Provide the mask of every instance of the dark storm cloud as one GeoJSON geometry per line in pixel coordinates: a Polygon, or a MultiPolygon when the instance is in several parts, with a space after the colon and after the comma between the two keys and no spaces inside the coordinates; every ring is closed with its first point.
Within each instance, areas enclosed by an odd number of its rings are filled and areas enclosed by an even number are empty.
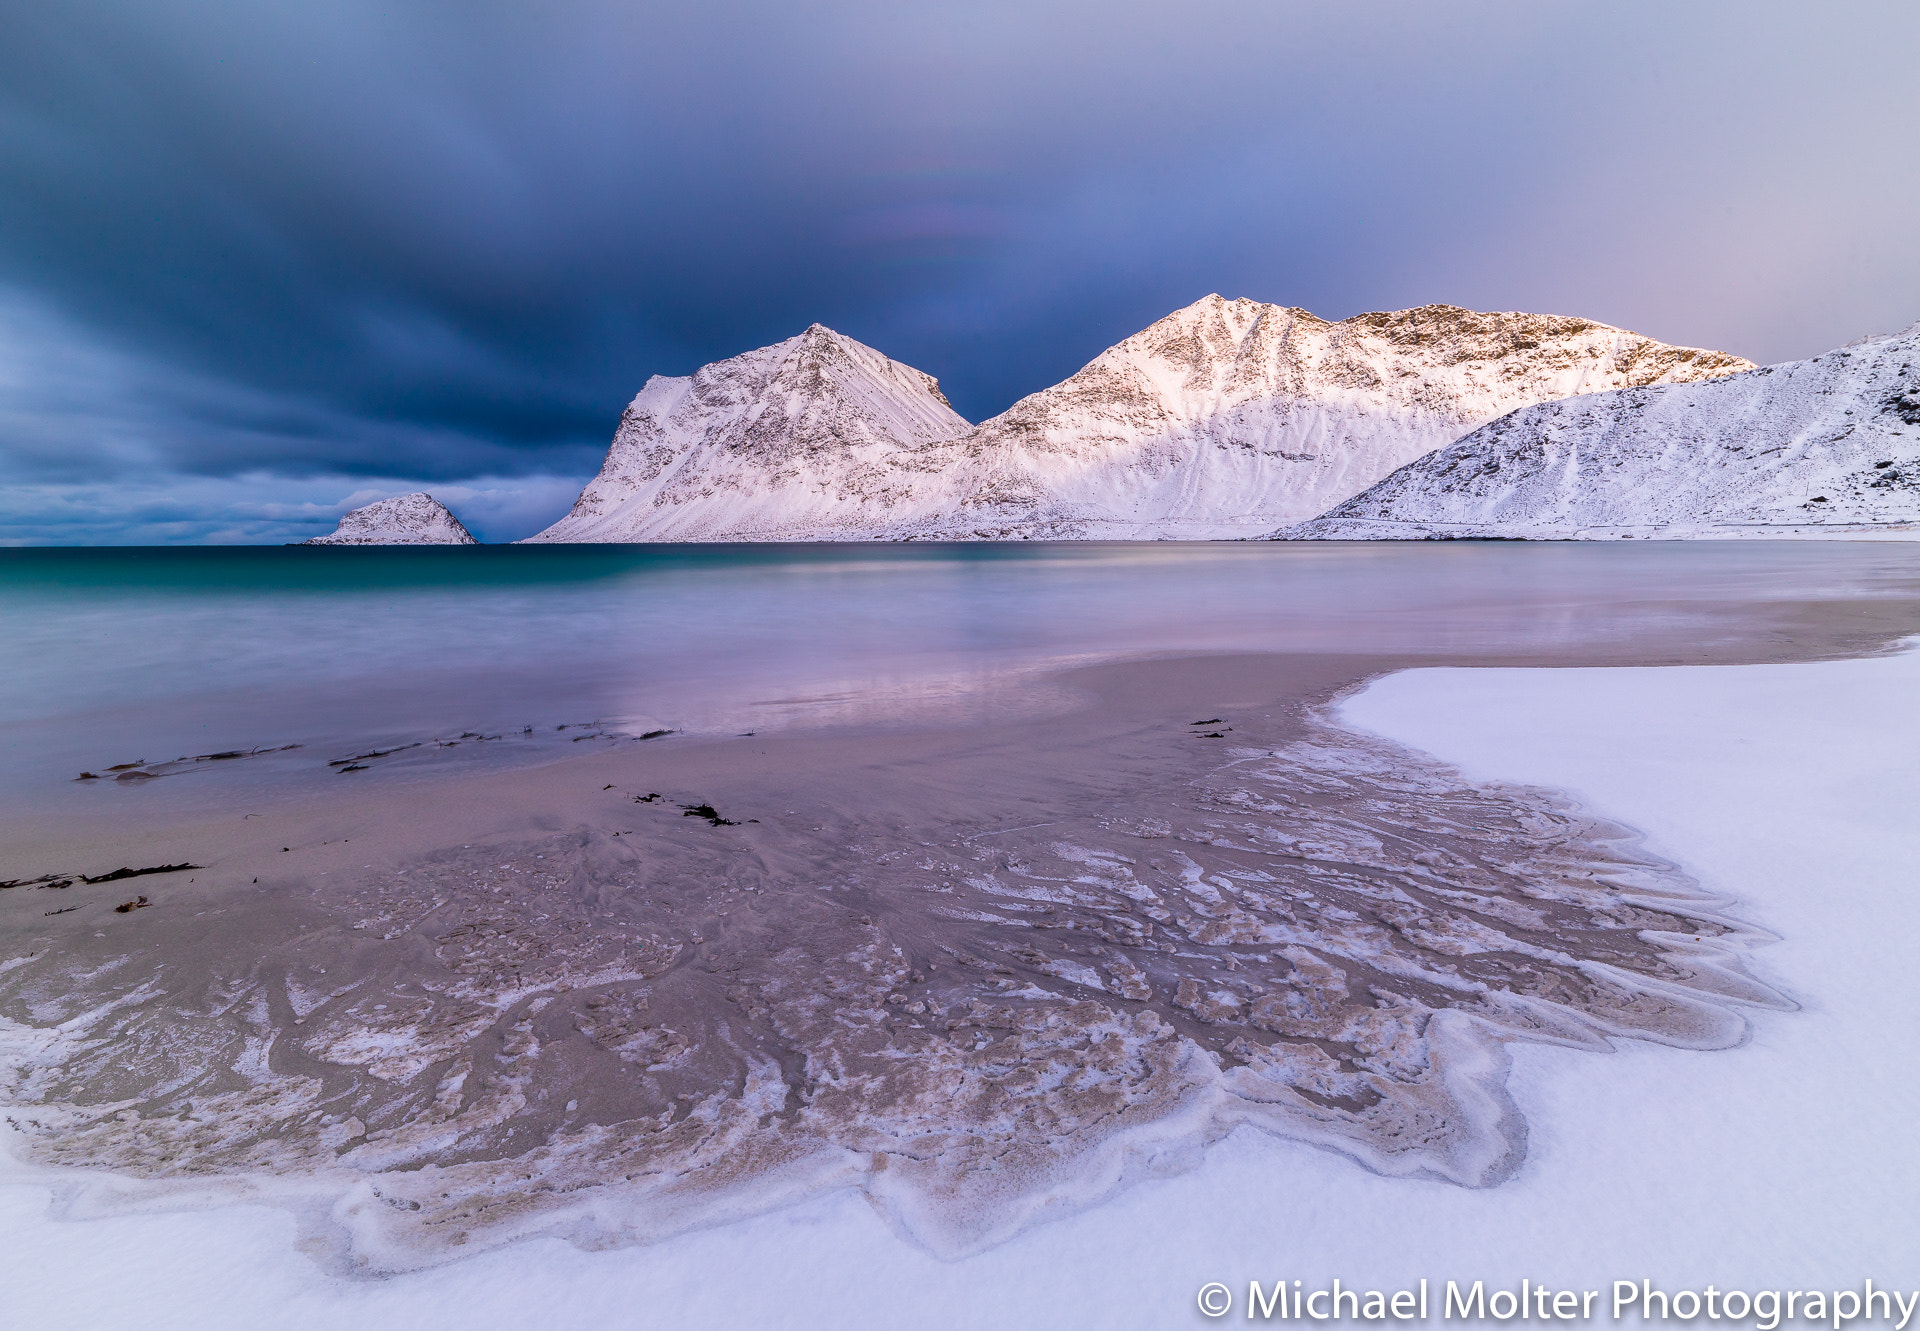
{"type": "Polygon", "coordinates": [[[1434,300],[1582,314],[1776,360],[1920,316],[1920,273],[1910,239],[1920,192],[1909,138],[1920,104],[1906,61],[1920,27],[1911,6],[1624,5],[1593,11],[1519,3],[1440,6],[1223,0],[1170,4],[328,4],[69,0],[56,7],[0,2],[0,483],[58,483],[78,475],[461,478],[590,473],[622,405],[643,380],[789,336],[816,318],[940,376],[959,410],[977,419],[1070,372],[1109,343],[1210,290],[1304,305],[1331,317],[1434,300]]]}

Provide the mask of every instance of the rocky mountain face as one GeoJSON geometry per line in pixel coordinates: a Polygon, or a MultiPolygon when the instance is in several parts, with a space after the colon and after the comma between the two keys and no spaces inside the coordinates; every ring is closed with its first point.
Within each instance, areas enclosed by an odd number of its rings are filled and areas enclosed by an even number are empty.
{"type": "Polygon", "coordinates": [[[606,542],[860,539],[887,515],[910,505],[925,475],[911,465],[919,450],[971,428],[947,403],[933,378],[816,323],[796,338],[702,367],[690,377],[653,376],[626,409],[601,472],[583,491],[567,516],[530,540],[606,542]]]}
{"type": "Polygon", "coordinates": [[[1568,539],[1837,535],[1920,536],[1920,328],[1919,323],[1902,334],[1867,340],[1807,360],[1776,365],[1709,382],[1630,389],[1528,407],[1499,419],[1437,453],[1417,460],[1317,519],[1275,534],[1284,538],[1359,539],[1493,536],[1568,539]]]}
{"type": "Polygon", "coordinates": [[[335,532],[301,543],[308,545],[472,545],[477,543],[461,522],[443,505],[425,491],[385,499],[347,512],[339,521],[335,532]]]}
{"type": "Polygon", "coordinates": [[[976,428],[951,412],[932,379],[818,325],[790,341],[705,367],[689,378],[652,380],[628,409],[604,468],[568,516],[533,540],[1192,539],[1256,536],[1320,512],[1417,457],[1520,405],[1597,390],[1704,379],[1752,368],[1736,356],[1666,345],[1588,320],[1432,306],[1329,323],[1301,310],[1211,295],[1116,345],[1066,381],[1029,397],[976,428]]]}

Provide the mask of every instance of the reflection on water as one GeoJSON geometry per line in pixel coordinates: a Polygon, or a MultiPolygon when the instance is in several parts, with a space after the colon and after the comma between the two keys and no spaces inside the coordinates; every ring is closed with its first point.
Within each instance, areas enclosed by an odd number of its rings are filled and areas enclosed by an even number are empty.
{"type": "Polygon", "coordinates": [[[1040,701],[1020,684],[1037,667],[1123,654],[1224,650],[1455,654],[1568,649],[1719,605],[1910,594],[1920,579],[1920,549],[1883,545],[1274,545],[1248,544],[512,547],[397,549],[3,550],[0,564],[0,788],[10,799],[79,800],[78,770],[298,742],[294,757],[204,766],[190,781],[211,796],[227,773],[308,778],[361,746],[470,737],[455,749],[423,744],[422,755],[536,753],[574,740],[554,726],[599,721],[618,729],[735,730],[937,713],[950,719],[1040,701]]]}

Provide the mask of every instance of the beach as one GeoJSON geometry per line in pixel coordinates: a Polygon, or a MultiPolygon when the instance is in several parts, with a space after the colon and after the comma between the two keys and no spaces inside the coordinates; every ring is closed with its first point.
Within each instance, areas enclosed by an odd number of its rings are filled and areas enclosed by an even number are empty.
{"type": "MultiPolygon", "coordinates": [[[[1763,799],[1624,799],[1620,772],[1716,778],[1704,753],[1758,728],[1792,772],[1822,672],[1856,672],[1894,694],[1911,657],[1783,666],[1887,650],[1913,628],[1913,601],[1882,595],[1650,609],[1604,639],[1543,651],[1157,654],[1051,671],[1012,714],[967,726],[891,724],[609,742],[575,758],[263,802],[263,808],[97,824],[44,817],[8,842],[7,877],[180,863],[196,867],[138,879],[7,890],[11,1154],[25,1232],[43,1236],[161,1223],[180,1236],[266,1202],[313,1270],[314,1324],[356,1299],[417,1297],[448,1269],[508,1271],[562,1241],[609,1292],[665,1261],[768,1260],[803,1262],[793,1226],[857,1245],[862,1269],[953,1282],[953,1325],[993,1308],[1003,1267],[1103,1235],[1065,1283],[1108,1268],[1142,1280],[1140,1207],[1181,1189],[1183,1226],[1249,1268],[1258,1178],[1292,1200],[1270,1231],[1304,1262],[1316,1251],[1298,1217],[1519,1204],[1455,1200],[1531,1196],[1576,1113],[1564,1090],[1735,1064],[1767,1034],[1806,1021],[1816,986],[1771,964],[1796,939],[1740,875],[1716,868],[1720,835],[1793,837],[1763,799]],[[1717,681],[1729,703],[1662,717],[1665,681],[1717,681]],[[1739,681],[1781,677],[1756,714],[1741,711],[1739,681]],[[1581,758],[1616,782],[1590,790],[1581,758]]],[[[1839,738],[1815,781],[1864,781],[1839,738]]],[[[1860,693],[1828,725],[1863,727],[1874,703],[1860,693]]],[[[1345,1228],[1326,1219],[1318,1270],[1331,1270],[1345,1228]]],[[[715,1316],[684,1286],[685,1317],[715,1316]]]]}

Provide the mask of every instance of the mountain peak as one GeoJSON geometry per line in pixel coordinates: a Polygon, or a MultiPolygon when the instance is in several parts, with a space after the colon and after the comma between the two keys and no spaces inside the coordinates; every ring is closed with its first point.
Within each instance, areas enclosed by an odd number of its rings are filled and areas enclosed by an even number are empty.
{"type": "Polygon", "coordinates": [[[814,322],[789,342],[797,344],[822,343],[837,346],[863,346],[855,340],[842,334],[818,322],[814,322]]]}
{"type": "MultiPolygon", "coordinates": [[[[854,480],[897,472],[895,458],[963,434],[971,427],[946,401],[933,377],[816,322],[786,341],[703,366],[686,378],[653,378],[627,408],[599,476],[583,490],[569,514],[533,540],[747,539],[786,520],[796,506],[829,527],[873,496],[854,480]]],[[[885,495],[902,496],[911,485],[898,479],[881,487],[885,495]]]]}

